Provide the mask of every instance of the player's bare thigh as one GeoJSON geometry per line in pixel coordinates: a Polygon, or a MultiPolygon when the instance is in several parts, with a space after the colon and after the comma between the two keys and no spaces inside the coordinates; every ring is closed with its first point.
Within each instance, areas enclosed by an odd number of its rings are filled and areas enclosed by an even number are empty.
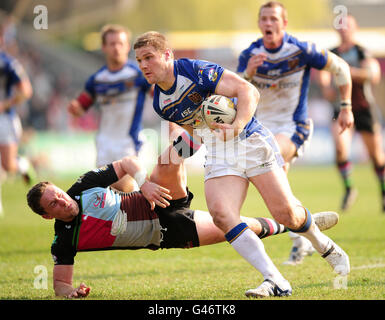
{"type": "Polygon", "coordinates": [[[374,127],[374,133],[364,131],[360,131],[360,134],[365,145],[369,155],[372,161],[376,166],[380,166],[384,165],[384,153],[382,145],[382,139],[381,132],[379,126],[375,126],[377,127],[374,127]]]}
{"type": "Polygon", "coordinates": [[[331,129],[335,145],[336,151],[336,156],[337,162],[341,162],[345,161],[349,158],[352,138],[354,128],[352,128],[344,130],[341,134],[341,129],[337,121],[333,121],[331,127],[331,129]]]}
{"type": "Polygon", "coordinates": [[[280,223],[292,229],[299,229],[305,220],[305,212],[298,200],[294,197],[286,175],[283,169],[279,169],[273,170],[266,173],[249,178],[250,182],[253,183],[261,195],[268,209],[275,220],[280,223]]]}
{"type": "Polygon", "coordinates": [[[241,222],[240,215],[240,210],[247,194],[248,184],[249,184],[248,180],[239,176],[231,175],[222,176],[209,179],[205,181],[205,193],[207,206],[209,211],[213,218],[215,225],[219,227],[225,234],[241,222]]]}
{"type": "Polygon", "coordinates": [[[293,159],[296,154],[296,147],[295,145],[289,137],[283,134],[279,133],[275,135],[275,137],[280,149],[280,152],[285,162],[289,162],[293,159]]]}
{"type": "Polygon", "coordinates": [[[1,165],[4,170],[11,173],[15,173],[17,170],[17,159],[18,147],[17,143],[11,143],[4,145],[0,145],[0,151],[1,165]]]}
{"type": "Polygon", "coordinates": [[[170,190],[170,194],[174,200],[182,198],[187,196],[187,175],[183,160],[177,155],[174,148],[170,146],[159,156],[158,161],[152,172],[150,176],[150,180],[170,190]]]}

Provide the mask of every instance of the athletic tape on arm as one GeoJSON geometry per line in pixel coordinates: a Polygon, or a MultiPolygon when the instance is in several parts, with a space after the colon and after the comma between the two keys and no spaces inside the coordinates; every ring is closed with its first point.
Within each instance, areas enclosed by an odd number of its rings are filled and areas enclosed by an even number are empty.
{"type": "Polygon", "coordinates": [[[325,70],[330,71],[335,77],[335,81],[337,86],[342,86],[347,84],[352,81],[351,80],[351,76],[349,66],[344,60],[333,53],[329,51],[328,52],[328,61],[324,69],[325,70]]]}

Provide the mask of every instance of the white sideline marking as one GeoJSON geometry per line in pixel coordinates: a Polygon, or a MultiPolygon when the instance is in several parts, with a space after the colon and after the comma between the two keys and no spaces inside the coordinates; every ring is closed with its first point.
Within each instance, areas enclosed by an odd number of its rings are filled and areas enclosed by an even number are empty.
{"type": "Polygon", "coordinates": [[[385,266],[385,264],[373,264],[369,265],[365,265],[353,267],[350,269],[354,270],[367,269],[380,268],[384,268],[385,266]]]}

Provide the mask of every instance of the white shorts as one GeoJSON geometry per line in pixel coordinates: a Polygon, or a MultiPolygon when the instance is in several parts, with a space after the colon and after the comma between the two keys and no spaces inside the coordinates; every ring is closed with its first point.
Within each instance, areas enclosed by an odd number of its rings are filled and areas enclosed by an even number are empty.
{"type": "Polygon", "coordinates": [[[247,179],[251,177],[265,173],[282,167],[284,163],[279,151],[279,148],[273,135],[266,130],[267,135],[262,135],[255,132],[247,138],[242,140],[238,137],[225,143],[208,148],[208,155],[206,156],[205,171],[205,180],[221,176],[234,175],[247,179]]]}
{"type": "Polygon", "coordinates": [[[16,114],[11,115],[4,113],[0,113],[0,145],[7,145],[15,143],[18,143],[21,137],[22,133],[22,128],[19,116],[16,114]]]}
{"type": "Polygon", "coordinates": [[[314,128],[312,119],[308,118],[305,123],[296,123],[292,121],[283,124],[279,123],[271,122],[262,124],[269,129],[275,137],[278,133],[284,135],[291,139],[291,141],[295,144],[296,148],[296,154],[292,162],[297,158],[302,156],[304,153],[312,138],[314,128]]]}
{"type": "Polygon", "coordinates": [[[290,122],[284,123],[279,123],[273,122],[263,123],[263,125],[271,131],[274,136],[278,134],[281,134],[286,136],[290,138],[293,136],[296,130],[296,126],[295,122],[291,121],[290,122]]]}
{"type": "Polygon", "coordinates": [[[97,168],[121,159],[126,156],[136,156],[138,155],[135,148],[133,141],[129,139],[121,140],[117,141],[100,137],[96,137],[96,141],[97,157],[96,164],[97,168]]]}

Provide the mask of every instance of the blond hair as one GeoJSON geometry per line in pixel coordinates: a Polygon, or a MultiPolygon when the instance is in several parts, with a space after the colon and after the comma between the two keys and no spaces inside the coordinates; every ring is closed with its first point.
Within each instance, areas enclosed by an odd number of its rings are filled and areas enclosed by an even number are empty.
{"type": "Polygon", "coordinates": [[[164,51],[169,48],[169,45],[167,40],[165,36],[162,34],[158,32],[154,31],[150,31],[143,34],[138,37],[134,44],[134,50],[145,46],[153,46],[156,50],[160,51],[164,51]]]}
{"type": "Polygon", "coordinates": [[[101,36],[102,44],[105,44],[106,42],[107,35],[110,33],[125,33],[127,37],[127,41],[130,42],[131,38],[131,32],[125,27],[121,25],[113,24],[108,24],[104,26],[103,26],[100,33],[101,33],[101,36]]]}
{"type": "Polygon", "coordinates": [[[288,19],[288,14],[286,9],[283,4],[277,1],[270,1],[264,4],[260,7],[258,17],[260,17],[262,10],[262,9],[267,8],[271,8],[280,7],[282,10],[282,17],[284,21],[287,21],[288,19]]]}

